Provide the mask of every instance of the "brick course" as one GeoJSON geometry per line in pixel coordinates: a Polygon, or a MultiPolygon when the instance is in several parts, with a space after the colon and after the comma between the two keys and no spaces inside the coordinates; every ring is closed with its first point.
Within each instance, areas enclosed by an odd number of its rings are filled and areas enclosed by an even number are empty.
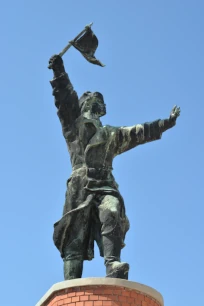
{"type": "Polygon", "coordinates": [[[53,293],[41,306],[163,306],[152,297],[133,289],[129,289],[125,287],[111,286],[107,286],[103,285],[99,286],[88,285],[88,286],[75,287],[62,290],[53,293]]]}

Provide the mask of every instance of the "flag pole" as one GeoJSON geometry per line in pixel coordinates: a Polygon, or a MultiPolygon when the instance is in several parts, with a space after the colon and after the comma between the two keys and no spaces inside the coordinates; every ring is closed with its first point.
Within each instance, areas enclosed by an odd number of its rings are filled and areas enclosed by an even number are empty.
{"type": "Polygon", "coordinates": [[[66,47],[59,53],[59,57],[60,56],[62,57],[72,45],[72,41],[75,41],[76,40],[82,35],[89,29],[90,29],[93,24],[93,22],[85,26],[84,30],[81,31],[74,39],[70,41],[66,47]]]}

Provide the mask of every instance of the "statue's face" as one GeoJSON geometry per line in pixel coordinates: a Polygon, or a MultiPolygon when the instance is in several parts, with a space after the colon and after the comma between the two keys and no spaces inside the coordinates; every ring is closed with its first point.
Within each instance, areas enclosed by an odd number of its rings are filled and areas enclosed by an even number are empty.
{"type": "Polygon", "coordinates": [[[105,115],[106,113],[106,106],[103,100],[103,96],[100,94],[96,92],[97,93],[90,93],[87,97],[85,101],[83,106],[82,107],[82,112],[84,113],[89,111],[93,114],[99,116],[97,117],[101,117],[105,115]]]}
{"type": "Polygon", "coordinates": [[[99,116],[100,117],[104,116],[106,113],[106,105],[105,105],[103,100],[95,98],[94,98],[91,105],[91,112],[94,114],[99,116]]]}

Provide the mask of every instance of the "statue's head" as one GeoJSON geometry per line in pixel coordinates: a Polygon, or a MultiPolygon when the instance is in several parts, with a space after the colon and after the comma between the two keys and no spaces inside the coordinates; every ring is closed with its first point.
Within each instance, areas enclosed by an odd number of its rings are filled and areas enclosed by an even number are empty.
{"type": "Polygon", "coordinates": [[[106,113],[106,106],[104,102],[103,96],[101,93],[97,92],[91,93],[93,92],[85,92],[79,100],[79,104],[81,111],[82,114],[87,112],[91,112],[91,113],[100,117],[104,116],[106,113]]]}

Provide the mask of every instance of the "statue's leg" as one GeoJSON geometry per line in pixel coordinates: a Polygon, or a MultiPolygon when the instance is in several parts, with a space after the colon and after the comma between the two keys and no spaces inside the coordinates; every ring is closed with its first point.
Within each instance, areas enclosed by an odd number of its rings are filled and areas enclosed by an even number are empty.
{"type": "Polygon", "coordinates": [[[64,279],[67,280],[78,278],[82,277],[83,266],[83,262],[84,256],[83,255],[85,247],[85,234],[83,226],[80,226],[80,224],[77,220],[81,222],[83,225],[82,220],[80,215],[76,215],[73,219],[72,222],[72,226],[69,232],[69,236],[67,238],[67,242],[65,246],[63,251],[64,257],[63,259],[64,263],[64,279]]]}
{"type": "Polygon", "coordinates": [[[64,260],[64,278],[65,280],[69,280],[73,279],[80,278],[82,277],[83,265],[83,260],[77,259],[73,259],[71,260],[64,260]]]}
{"type": "Polygon", "coordinates": [[[65,248],[64,253],[65,253],[65,257],[63,258],[64,264],[64,279],[67,280],[71,279],[80,278],[82,277],[83,267],[83,241],[79,239],[81,238],[79,237],[73,239],[69,239],[69,242],[65,248]]]}
{"type": "Polygon", "coordinates": [[[98,208],[99,208],[99,218],[102,225],[102,240],[106,270],[107,277],[128,279],[129,264],[122,262],[121,264],[120,259],[121,250],[123,243],[123,237],[121,221],[121,205],[119,199],[110,195],[106,195],[103,199],[101,203],[98,208]]]}

